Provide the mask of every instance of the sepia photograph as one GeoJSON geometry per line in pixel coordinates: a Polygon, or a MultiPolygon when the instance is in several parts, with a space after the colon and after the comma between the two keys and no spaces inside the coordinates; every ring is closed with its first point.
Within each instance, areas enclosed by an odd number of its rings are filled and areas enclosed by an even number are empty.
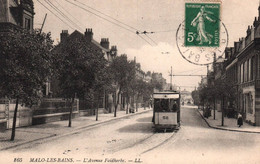
{"type": "Polygon", "coordinates": [[[134,164],[255,164],[260,163],[260,0],[86,0],[0,0],[0,164],[7,164],[83,164],[87,163],[134,164]]]}

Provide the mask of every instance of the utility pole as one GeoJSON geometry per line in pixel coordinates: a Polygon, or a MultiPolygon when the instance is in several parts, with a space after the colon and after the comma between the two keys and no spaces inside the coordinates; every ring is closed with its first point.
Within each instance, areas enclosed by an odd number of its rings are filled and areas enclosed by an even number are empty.
{"type": "Polygon", "coordinates": [[[170,81],[171,87],[170,85],[170,90],[172,90],[172,75],[173,77],[172,72],[172,65],[171,67],[171,72],[170,77],[170,81]]]}
{"type": "MultiPolygon", "coordinates": [[[[213,66],[214,80],[214,86],[215,84],[215,75],[216,71],[215,73],[216,65],[216,53],[214,53],[213,66]]],[[[213,113],[214,117],[213,115],[215,121],[216,118],[216,113],[215,115],[216,111],[215,113],[216,109],[216,96],[214,92],[214,115],[213,113]]]]}
{"type": "Polygon", "coordinates": [[[224,107],[224,98],[225,100],[224,95],[222,95],[222,118],[221,125],[224,126],[224,110],[225,112],[224,107]]]}
{"type": "Polygon", "coordinates": [[[45,23],[45,21],[47,17],[47,13],[46,13],[41,27],[40,32],[41,33],[44,25],[45,23]]]}

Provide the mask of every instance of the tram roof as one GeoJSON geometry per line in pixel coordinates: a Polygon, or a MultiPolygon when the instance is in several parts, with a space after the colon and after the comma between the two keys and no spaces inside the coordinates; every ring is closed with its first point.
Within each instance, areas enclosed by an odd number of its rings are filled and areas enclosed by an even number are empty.
{"type": "Polygon", "coordinates": [[[153,98],[167,99],[172,98],[177,99],[175,98],[180,98],[179,94],[181,94],[179,92],[171,91],[165,91],[163,92],[157,92],[153,94],[153,98]]]}
{"type": "Polygon", "coordinates": [[[179,94],[181,93],[173,90],[168,90],[170,91],[166,90],[168,91],[156,92],[152,93],[155,94],[179,94]]]}

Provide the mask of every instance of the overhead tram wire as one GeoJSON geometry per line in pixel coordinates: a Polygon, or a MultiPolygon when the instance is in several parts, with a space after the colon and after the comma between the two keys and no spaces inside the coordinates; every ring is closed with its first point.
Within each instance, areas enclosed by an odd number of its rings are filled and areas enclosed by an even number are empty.
{"type": "Polygon", "coordinates": [[[121,25],[111,21],[110,20],[99,15],[83,7],[69,1],[70,0],[64,0],[71,4],[82,9],[83,10],[92,14],[98,17],[111,23],[124,29],[132,33],[136,33],[135,32],[121,25]]]}
{"type": "MultiPolygon", "coordinates": [[[[96,16],[102,19],[107,21],[108,22],[113,24],[126,30],[131,33],[137,34],[136,33],[136,31],[133,31],[128,28],[133,28],[127,25],[129,27],[127,28],[121,25],[110,20],[99,15],[83,7],[78,5],[78,4],[73,3],[68,0],[64,0],[71,4],[82,9],[83,10],[96,16]]],[[[153,46],[152,44],[145,39],[139,35],[138,36],[150,45],[153,46]]],[[[138,30],[134,28],[134,29],[138,31],[138,30]]]]}
{"type": "Polygon", "coordinates": [[[96,9],[90,6],[76,0],[73,0],[78,3],[79,3],[84,6],[88,7],[88,8],[93,10],[111,19],[128,27],[136,31],[140,31],[138,29],[129,25],[125,24],[125,23],[114,18],[96,9]]]}
{"type": "Polygon", "coordinates": [[[84,25],[75,17],[67,11],[68,10],[64,8],[58,1],[59,0],[53,0],[57,3],[55,4],[59,4],[57,5],[61,8],[75,20],[81,25],[84,26],[86,25],[84,25]]]}
{"type": "MultiPolygon", "coordinates": [[[[76,0],[73,0],[76,2],[93,10],[113,20],[126,26],[135,30],[137,34],[138,31],[138,33],[141,31],[136,28],[126,24],[125,23],[114,18],[94,8],[90,6],[76,0]]],[[[157,44],[152,38],[147,35],[146,34],[148,33],[145,33],[145,37],[146,35],[153,43],[157,45],[157,44]]],[[[165,32],[169,32],[174,30],[167,30],[169,31],[164,31],[150,32],[152,35],[152,33],[165,32]]]]}
{"type": "MultiPolygon", "coordinates": [[[[76,0],[73,1],[87,7],[88,8],[97,12],[115,21],[136,31],[136,35],[137,33],[137,32],[141,31],[136,28],[132,26],[128,25],[127,24],[112,17],[92,7],[76,0]]],[[[149,42],[145,39],[139,35],[139,37],[145,41],[152,46],[150,42],[149,42]]],[[[151,38],[147,35],[146,35],[151,41],[157,45],[157,43],[151,38]]],[[[67,1],[69,0],[65,0],[67,1]]]]}
{"type": "Polygon", "coordinates": [[[146,36],[156,45],[158,44],[150,37],[146,34],[144,35],[146,36]]]}
{"type": "Polygon", "coordinates": [[[40,4],[54,15],[59,19],[65,24],[67,25],[72,29],[77,29],[75,28],[74,28],[62,19],[52,11],[46,6],[41,2],[39,1],[41,0],[37,0],[40,4]]]}
{"type": "Polygon", "coordinates": [[[176,30],[167,30],[163,31],[152,31],[151,34],[161,33],[174,32],[175,31],[176,33],[176,30]]]}
{"type": "Polygon", "coordinates": [[[139,37],[145,41],[150,45],[153,46],[153,45],[140,35],[138,35],[139,37]]]}
{"type": "Polygon", "coordinates": [[[49,0],[44,0],[47,4],[48,2],[48,6],[49,5],[57,12],[62,16],[69,22],[75,26],[76,27],[84,31],[80,26],[79,26],[65,14],[57,7],[49,0]]]}
{"type": "Polygon", "coordinates": [[[200,71],[204,69],[205,68],[199,68],[195,69],[189,70],[178,72],[178,74],[189,72],[200,71]]]}
{"type": "Polygon", "coordinates": [[[84,30],[74,22],[66,15],[60,10],[49,0],[43,0],[52,8],[63,17],[69,22],[73,25],[79,29],[81,29],[83,32],[84,30]]]}

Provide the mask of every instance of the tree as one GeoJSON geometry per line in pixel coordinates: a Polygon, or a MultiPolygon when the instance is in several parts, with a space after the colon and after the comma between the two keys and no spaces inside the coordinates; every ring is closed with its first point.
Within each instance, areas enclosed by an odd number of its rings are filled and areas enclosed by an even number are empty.
{"type": "Polygon", "coordinates": [[[135,89],[135,93],[137,97],[136,100],[136,112],[138,109],[138,102],[139,98],[143,96],[144,98],[145,93],[149,91],[146,90],[148,90],[148,86],[147,88],[148,83],[144,82],[143,79],[137,79],[134,84],[135,89]]]}
{"type": "Polygon", "coordinates": [[[75,39],[69,39],[63,42],[61,42],[59,46],[53,51],[55,58],[57,78],[59,82],[60,94],[65,98],[71,100],[71,105],[69,117],[69,122],[68,126],[71,127],[72,121],[73,106],[76,95],[79,97],[84,98],[86,93],[93,89],[95,93],[96,89],[94,88],[102,84],[96,81],[100,78],[100,71],[103,70],[107,63],[101,50],[97,49],[94,49],[91,45],[87,43],[86,38],[82,35],[78,33],[80,35],[76,35],[75,39]]]}
{"type": "Polygon", "coordinates": [[[225,80],[227,79],[217,79],[219,80],[215,80],[214,85],[214,93],[216,98],[222,99],[222,126],[224,126],[224,119],[225,111],[226,113],[225,107],[224,105],[226,100],[230,100],[228,101],[233,102],[236,98],[236,94],[235,96],[236,91],[234,87],[231,82],[227,81],[225,80]]]}
{"type": "Polygon", "coordinates": [[[159,90],[157,91],[162,91],[163,89],[163,82],[162,81],[158,79],[153,76],[152,77],[152,81],[151,81],[153,88],[159,90]]]}
{"type": "Polygon", "coordinates": [[[128,61],[126,55],[123,55],[115,57],[110,65],[110,69],[114,80],[118,87],[117,100],[115,107],[114,116],[115,118],[116,116],[117,108],[119,104],[119,99],[121,93],[122,95],[123,91],[127,96],[128,98],[126,99],[129,99],[130,87],[131,82],[135,79],[135,63],[132,61],[128,61]]]}
{"type": "MultiPolygon", "coordinates": [[[[96,105],[97,103],[96,110],[96,121],[98,121],[98,115],[99,101],[101,97],[102,99],[102,94],[104,97],[104,91],[109,91],[113,90],[112,83],[112,79],[110,70],[109,70],[107,65],[103,63],[99,63],[102,64],[98,67],[99,69],[94,72],[96,72],[94,77],[96,78],[94,80],[95,82],[92,88],[94,92],[94,100],[96,100],[96,105]]],[[[103,62],[105,62],[104,60],[103,62]]]]}
{"type": "Polygon", "coordinates": [[[199,105],[199,91],[197,90],[193,90],[195,91],[192,91],[191,95],[194,101],[194,105],[199,105]]]}
{"type": "Polygon", "coordinates": [[[143,95],[143,99],[145,103],[148,102],[149,102],[149,106],[151,106],[152,105],[150,101],[151,101],[152,96],[153,92],[153,87],[151,83],[150,82],[146,82],[146,83],[143,95]]]}
{"type": "Polygon", "coordinates": [[[233,87],[231,82],[227,81],[225,80],[227,79],[220,79],[222,78],[214,80],[214,84],[210,85],[207,85],[200,87],[199,92],[200,101],[204,104],[204,102],[214,102],[215,98],[223,100],[222,101],[222,126],[224,126],[224,121],[225,109],[224,104],[226,99],[227,99],[232,102],[233,101],[234,101],[236,96],[235,93],[235,88],[233,87]]]}
{"type": "Polygon", "coordinates": [[[50,52],[53,42],[50,34],[40,33],[37,29],[31,33],[27,31],[19,30],[14,32],[4,33],[0,33],[0,66],[0,83],[1,97],[5,96],[10,99],[16,99],[11,139],[13,141],[15,137],[16,118],[18,109],[18,104],[26,105],[31,106],[37,103],[42,96],[41,91],[43,86],[46,81],[52,70],[52,58],[50,52]]]}

